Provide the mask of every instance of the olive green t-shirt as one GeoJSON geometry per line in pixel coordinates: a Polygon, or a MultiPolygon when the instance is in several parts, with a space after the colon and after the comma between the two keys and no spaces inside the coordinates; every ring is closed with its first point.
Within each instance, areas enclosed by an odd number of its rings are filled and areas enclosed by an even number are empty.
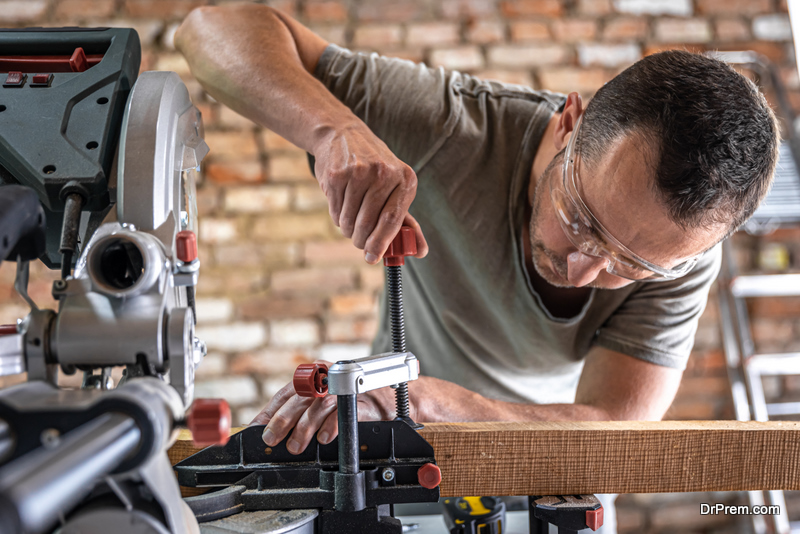
{"type": "MultiPolygon", "coordinates": [[[[543,305],[528,279],[521,243],[527,190],[533,161],[549,119],[564,104],[564,95],[496,82],[374,54],[360,54],[332,45],[325,49],[315,73],[317,78],[373,130],[399,158],[412,167],[418,176],[417,195],[409,211],[420,223],[431,249],[425,259],[407,258],[403,278],[407,346],[420,360],[422,374],[452,381],[483,395],[502,400],[542,403],[572,402],[585,356],[592,346],[600,346],[660,365],[684,369],[709,289],[719,269],[719,246],[707,253],[689,275],[671,282],[634,283],[617,290],[594,289],[580,313],[569,319],[554,318],[543,305]]],[[[387,298],[381,299],[379,331],[373,343],[374,353],[391,351],[387,298]]]]}

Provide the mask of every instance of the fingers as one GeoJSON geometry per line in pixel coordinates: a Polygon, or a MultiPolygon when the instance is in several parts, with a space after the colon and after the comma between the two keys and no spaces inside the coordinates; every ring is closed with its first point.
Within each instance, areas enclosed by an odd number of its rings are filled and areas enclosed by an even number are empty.
{"type": "MultiPolygon", "coordinates": [[[[308,446],[314,434],[331,415],[336,419],[336,396],[329,395],[323,398],[315,399],[309,408],[302,415],[296,425],[287,443],[287,450],[293,454],[297,454],[305,450],[308,446]]],[[[332,438],[325,436],[319,441],[324,444],[329,442],[332,438]]]]}
{"type": "Polygon", "coordinates": [[[263,410],[251,421],[250,425],[257,425],[268,424],[273,415],[296,393],[291,382],[278,391],[263,410]]]}
{"type": "MultiPolygon", "coordinates": [[[[399,186],[395,188],[381,211],[377,224],[365,244],[365,260],[371,264],[377,263],[399,231],[405,219],[410,205],[413,200],[416,190],[416,176],[407,186],[399,186]]],[[[409,170],[413,176],[413,171],[409,170]]]]}
{"type": "Polygon", "coordinates": [[[270,446],[276,445],[287,436],[289,432],[297,423],[302,415],[310,406],[314,399],[293,395],[272,415],[263,433],[262,437],[265,443],[270,446]]]}
{"type": "Polygon", "coordinates": [[[338,412],[335,411],[329,415],[320,426],[319,432],[317,434],[317,438],[320,443],[325,444],[329,443],[338,436],[338,412]]]}
{"type": "Polygon", "coordinates": [[[419,224],[414,217],[409,214],[407,214],[403,223],[404,226],[409,226],[414,229],[416,237],[417,249],[417,254],[413,257],[423,258],[429,253],[429,247],[419,224]]]}

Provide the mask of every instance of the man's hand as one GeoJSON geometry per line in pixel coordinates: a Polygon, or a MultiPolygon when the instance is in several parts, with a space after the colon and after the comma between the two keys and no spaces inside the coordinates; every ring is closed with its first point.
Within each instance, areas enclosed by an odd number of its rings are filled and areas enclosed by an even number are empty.
{"type": "MultiPolygon", "coordinates": [[[[336,396],[330,395],[320,398],[310,398],[297,395],[291,382],[277,393],[264,410],[253,419],[250,425],[267,424],[263,437],[266,444],[274,447],[291,432],[291,436],[287,444],[287,450],[294,455],[306,450],[315,432],[319,443],[324,444],[330,443],[338,434],[338,424],[336,402],[336,396]]],[[[383,388],[358,395],[358,420],[391,420],[395,414],[395,401],[394,390],[390,388],[383,388]]]]}
{"type": "Polygon", "coordinates": [[[345,237],[350,238],[356,247],[365,251],[365,260],[371,264],[377,264],[403,224],[414,228],[417,244],[417,257],[421,258],[428,254],[428,246],[418,222],[407,211],[416,194],[417,178],[412,169],[393,154],[385,144],[362,123],[357,123],[350,126],[338,127],[315,146],[314,153],[316,159],[315,172],[320,185],[328,200],[330,216],[345,237]]]}
{"type": "Polygon", "coordinates": [[[190,13],[175,34],[175,47],[185,55],[192,72],[201,84],[215,99],[255,122],[272,130],[315,156],[317,178],[326,195],[332,220],[358,248],[364,250],[367,263],[377,263],[403,224],[414,227],[417,239],[417,257],[425,257],[428,247],[419,225],[407,212],[416,192],[417,178],[412,169],[397,158],[381,140],[352,111],[339,101],[313,74],[328,43],[296,20],[267,6],[250,4],[235,4],[223,6],[198,8],[190,13]]]}

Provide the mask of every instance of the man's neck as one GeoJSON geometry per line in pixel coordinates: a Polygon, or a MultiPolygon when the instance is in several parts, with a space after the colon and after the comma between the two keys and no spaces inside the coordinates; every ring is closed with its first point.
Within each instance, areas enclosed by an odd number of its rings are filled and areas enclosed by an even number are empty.
{"type": "Polygon", "coordinates": [[[556,112],[549,121],[536,153],[532,167],[528,191],[528,201],[531,206],[533,200],[536,188],[536,184],[553,158],[558,152],[554,142],[554,134],[558,120],[561,114],[556,112]]]}

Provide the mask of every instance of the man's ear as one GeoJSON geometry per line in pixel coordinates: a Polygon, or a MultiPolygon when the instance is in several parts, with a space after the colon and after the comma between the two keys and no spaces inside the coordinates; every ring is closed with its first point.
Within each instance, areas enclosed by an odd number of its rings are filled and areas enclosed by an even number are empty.
{"type": "Polygon", "coordinates": [[[562,150],[566,145],[572,132],[579,118],[583,112],[582,100],[580,95],[576,92],[571,92],[568,96],[560,117],[557,122],[554,134],[554,143],[557,150],[562,150]]]}

